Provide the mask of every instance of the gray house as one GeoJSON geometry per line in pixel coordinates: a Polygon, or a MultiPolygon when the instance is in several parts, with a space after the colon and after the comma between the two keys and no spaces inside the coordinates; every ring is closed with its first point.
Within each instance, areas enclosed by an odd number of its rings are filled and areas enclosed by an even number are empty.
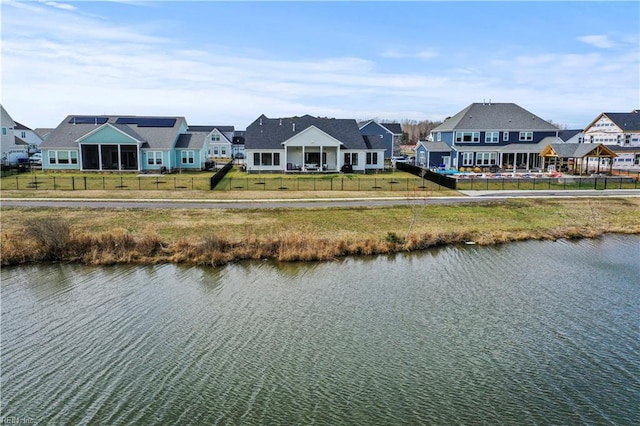
{"type": "Polygon", "coordinates": [[[306,115],[300,117],[270,118],[262,115],[247,127],[244,136],[245,140],[246,166],[248,172],[273,172],[318,171],[338,172],[344,170],[352,170],[357,173],[384,168],[384,151],[381,140],[377,138],[367,139],[361,134],[356,121],[351,119],[320,118],[306,115]]]}

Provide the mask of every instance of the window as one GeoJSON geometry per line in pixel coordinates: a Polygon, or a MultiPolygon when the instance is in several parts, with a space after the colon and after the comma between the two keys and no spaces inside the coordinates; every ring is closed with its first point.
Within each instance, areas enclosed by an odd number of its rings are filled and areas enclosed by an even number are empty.
{"type": "Polygon", "coordinates": [[[437,141],[440,142],[441,140],[441,132],[437,132],[437,141]]]}
{"type": "Polygon", "coordinates": [[[344,164],[358,165],[358,154],[356,153],[345,153],[344,156],[344,164]]]}
{"type": "Polygon", "coordinates": [[[477,143],[480,141],[480,132],[456,132],[456,142],[460,142],[477,143]]]}
{"type": "Polygon", "coordinates": [[[478,154],[477,152],[476,164],[485,166],[492,165],[496,165],[497,153],[493,152],[479,152],[478,154]]]}
{"type": "Polygon", "coordinates": [[[640,165],[640,154],[635,154],[634,163],[636,165],[640,165]]]}
{"type": "Polygon", "coordinates": [[[267,152],[261,153],[254,153],[253,157],[255,166],[280,166],[280,153],[276,152],[275,153],[267,152]]]}
{"type": "Polygon", "coordinates": [[[182,160],[182,164],[194,164],[195,160],[195,158],[194,151],[182,151],[181,156],[182,160]]]}
{"type": "Polygon", "coordinates": [[[21,131],[21,138],[25,139],[26,137],[26,133],[25,131],[21,131]]]}
{"type": "Polygon", "coordinates": [[[366,164],[369,165],[377,165],[378,163],[378,153],[376,152],[367,152],[366,155],[366,164]]]}
{"type": "Polygon", "coordinates": [[[224,147],[219,148],[221,149],[221,155],[222,157],[226,157],[227,155],[226,147],[222,146],[224,147]]]}
{"type": "Polygon", "coordinates": [[[509,133],[510,132],[506,131],[504,132],[503,133],[503,141],[508,141],[509,139],[509,133]]]}
{"type": "Polygon", "coordinates": [[[419,165],[424,166],[426,163],[426,156],[425,152],[421,151],[419,154],[419,165]]]}
{"type": "Polygon", "coordinates": [[[485,137],[485,143],[498,143],[499,141],[499,132],[486,132],[485,137]]]}
{"type": "Polygon", "coordinates": [[[69,164],[69,155],[68,151],[58,151],[57,154],[58,163],[61,164],[69,164]]]}
{"type": "Polygon", "coordinates": [[[519,135],[519,141],[533,141],[533,132],[520,132],[519,135]]]}
{"type": "Polygon", "coordinates": [[[466,152],[462,153],[462,165],[465,166],[469,166],[473,165],[473,153],[471,152],[466,152]]]}
{"type": "Polygon", "coordinates": [[[78,151],[70,151],[66,150],[64,151],[48,151],[49,164],[78,164],[78,151]]]}
{"type": "Polygon", "coordinates": [[[7,135],[7,128],[3,127],[2,130],[2,135],[7,135]]]}
{"type": "Polygon", "coordinates": [[[218,134],[213,134],[211,138],[211,140],[215,142],[219,142],[220,140],[220,135],[218,134]]]}
{"type": "Polygon", "coordinates": [[[147,153],[147,161],[148,165],[162,165],[162,152],[160,151],[151,151],[147,153]]]}
{"type": "Polygon", "coordinates": [[[219,152],[219,148],[218,146],[214,146],[213,148],[213,152],[214,156],[218,156],[219,152]]]}

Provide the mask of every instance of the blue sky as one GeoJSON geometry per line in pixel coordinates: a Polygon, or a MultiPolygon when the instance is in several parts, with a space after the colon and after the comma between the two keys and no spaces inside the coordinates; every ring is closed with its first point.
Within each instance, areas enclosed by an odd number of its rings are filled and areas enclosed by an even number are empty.
{"type": "Polygon", "coordinates": [[[438,2],[432,1],[386,2],[339,1],[325,2],[222,2],[214,1],[180,2],[117,1],[105,2],[23,1],[2,0],[2,103],[14,119],[30,127],[54,127],[68,114],[184,115],[190,124],[233,125],[242,130],[262,113],[272,118],[307,114],[342,118],[400,120],[442,120],[476,101],[514,102],[541,117],[572,128],[583,128],[601,112],[627,112],[640,107],[640,5],[636,1],[542,2],[438,2]]]}

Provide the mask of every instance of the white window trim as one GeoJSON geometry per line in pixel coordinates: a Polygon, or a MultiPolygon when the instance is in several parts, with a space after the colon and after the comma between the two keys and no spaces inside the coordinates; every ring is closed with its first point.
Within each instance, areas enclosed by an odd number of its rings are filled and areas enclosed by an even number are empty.
{"type": "Polygon", "coordinates": [[[533,140],[533,132],[526,131],[524,132],[519,132],[519,141],[524,142],[534,141],[533,140]]]}
{"type": "Polygon", "coordinates": [[[485,132],[485,143],[499,143],[499,132],[485,132]],[[489,135],[491,135],[491,139],[490,141],[489,135]]]}

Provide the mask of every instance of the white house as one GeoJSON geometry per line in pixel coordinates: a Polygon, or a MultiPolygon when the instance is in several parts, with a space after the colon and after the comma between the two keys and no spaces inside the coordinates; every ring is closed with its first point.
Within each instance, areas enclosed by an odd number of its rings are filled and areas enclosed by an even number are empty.
{"type": "Polygon", "coordinates": [[[381,137],[368,137],[361,134],[356,120],[314,117],[310,116],[279,118],[271,119],[262,115],[247,127],[245,134],[246,167],[248,172],[323,171],[334,172],[344,171],[363,172],[383,169],[385,148],[381,137]]]}
{"type": "Polygon", "coordinates": [[[1,129],[0,150],[3,164],[16,164],[23,161],[26,162],[28,158],[28,146],[27,142],[16,135],[16,123],[1,104],[0,107],[0,119],[1,129]]]}

